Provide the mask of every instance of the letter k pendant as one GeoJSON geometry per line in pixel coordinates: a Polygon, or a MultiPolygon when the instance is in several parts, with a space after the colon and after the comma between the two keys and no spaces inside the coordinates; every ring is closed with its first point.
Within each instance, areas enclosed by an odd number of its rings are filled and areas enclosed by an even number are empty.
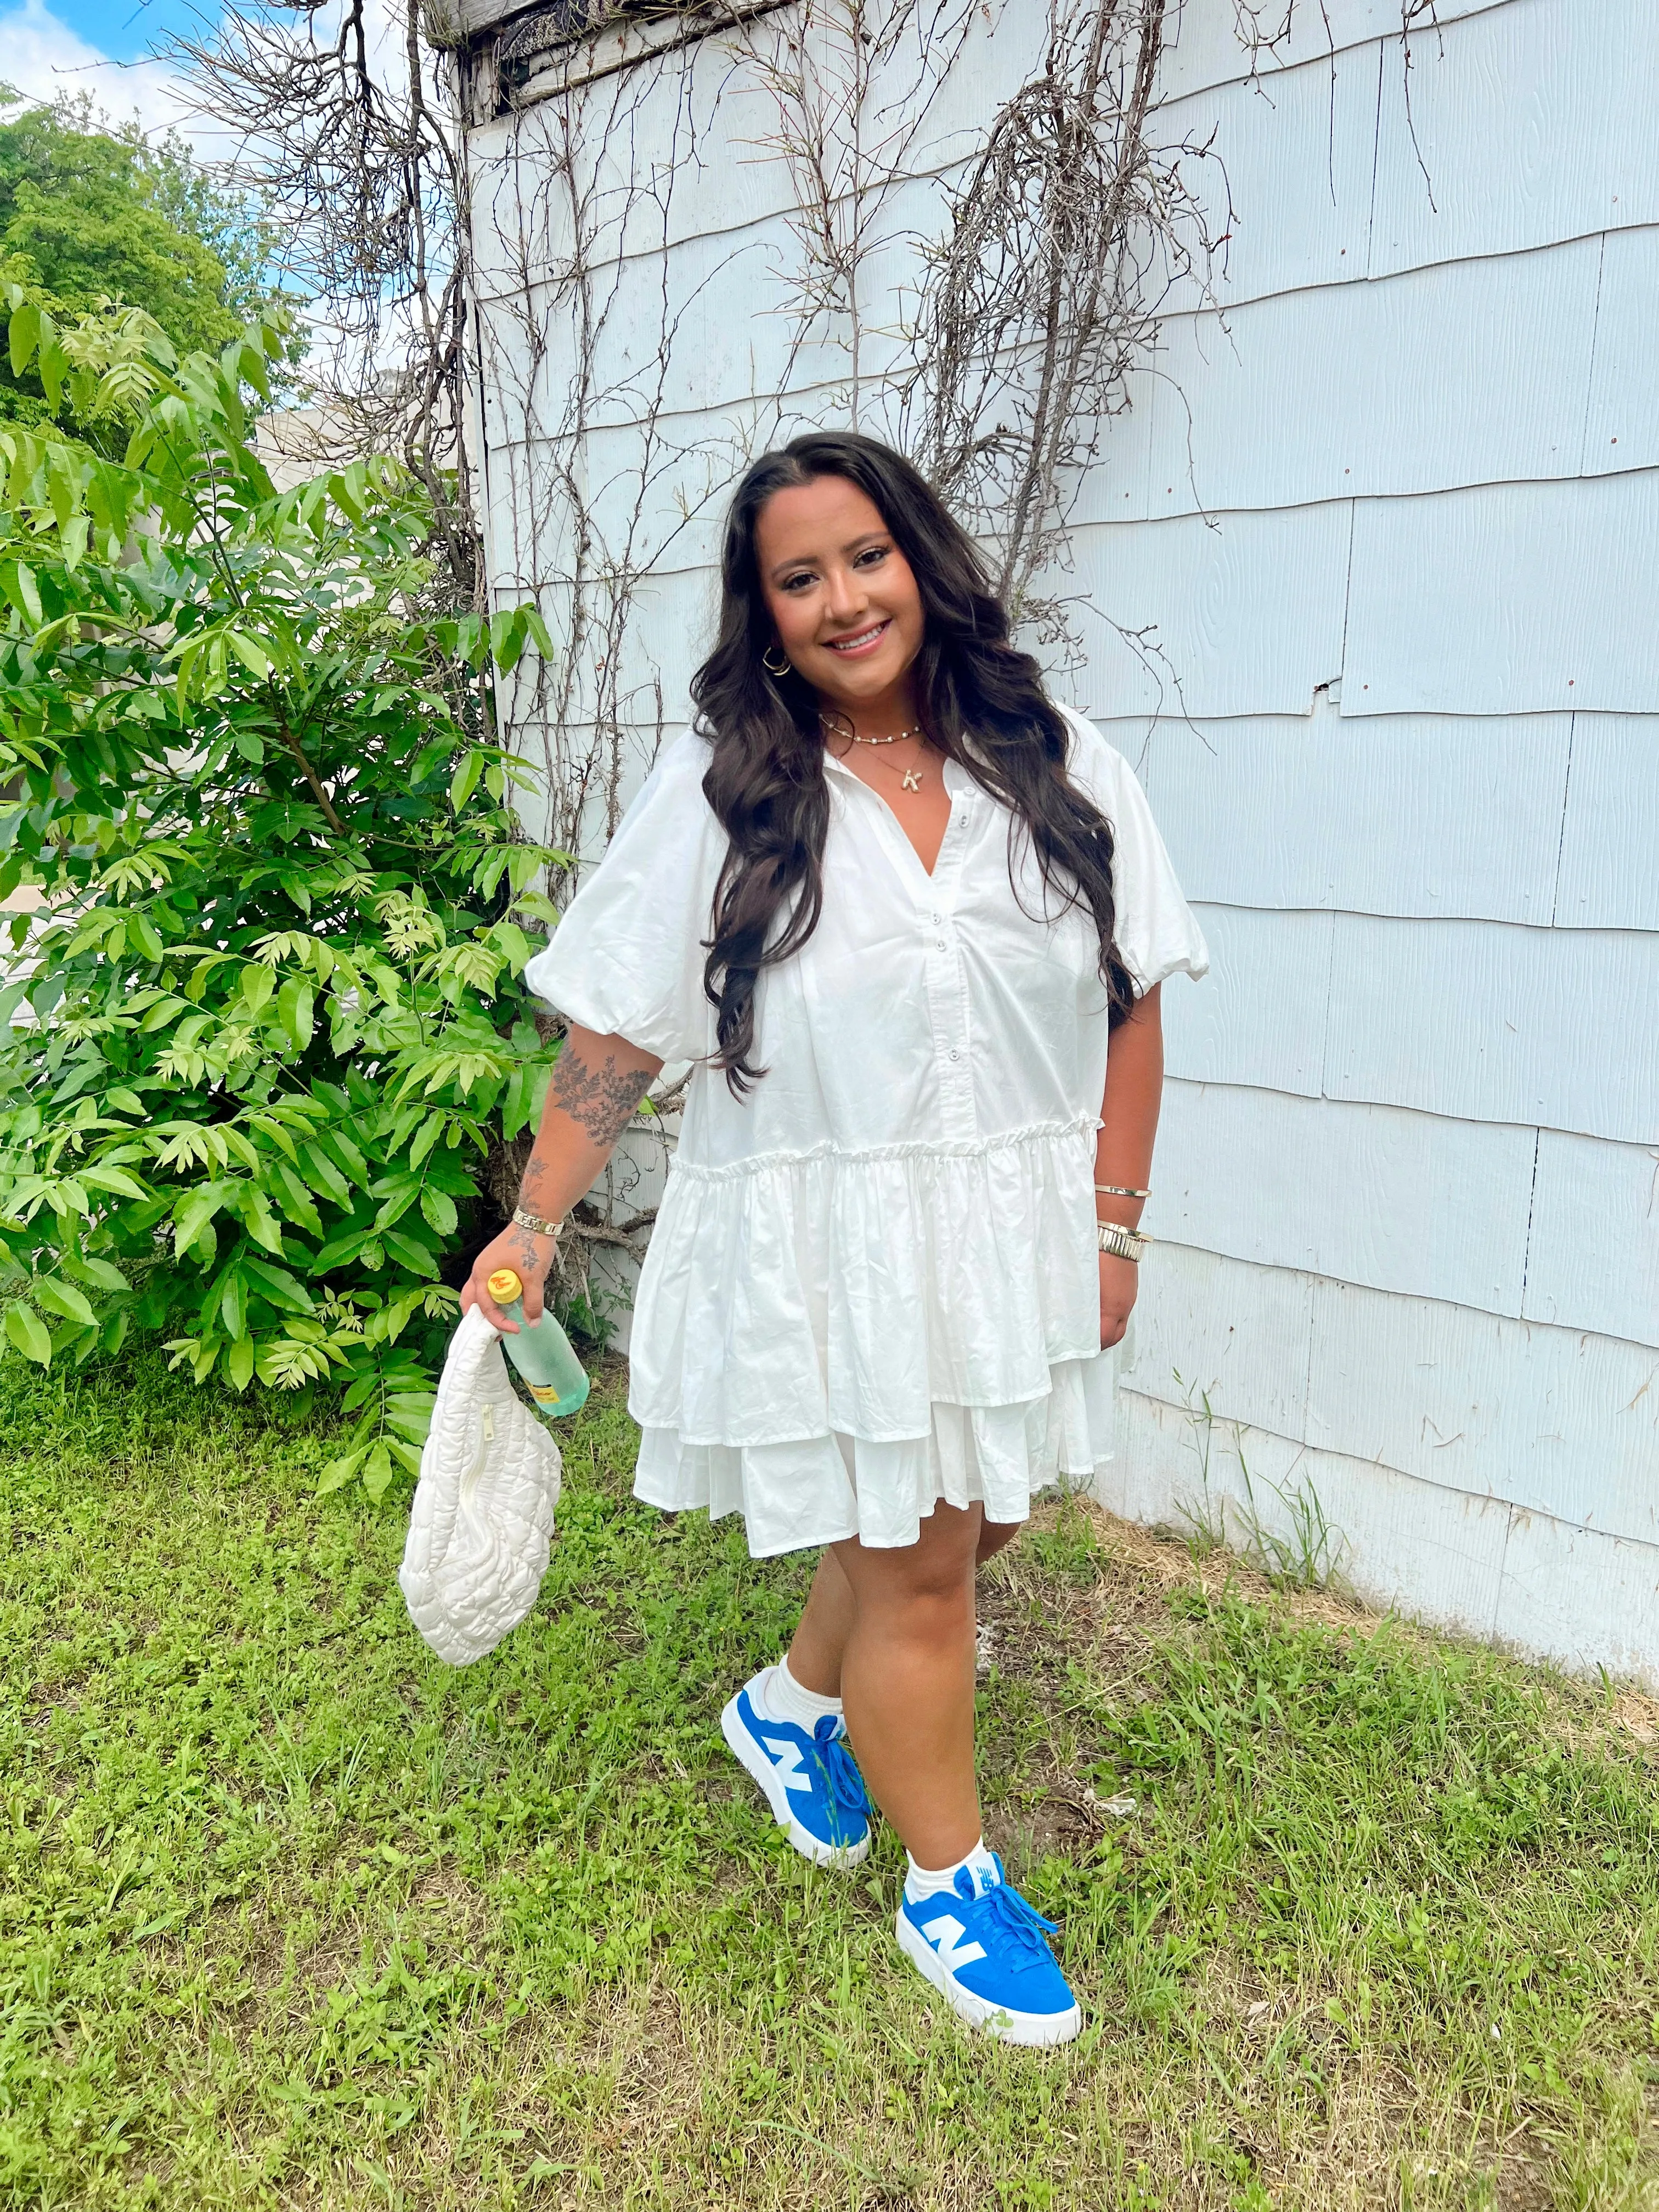
{"type": "Polygon", "coordinates": [[[912,792],[920,791],[922,782],[922,775],[919,769],[914,767],[904,771],[902,779],[902,787],[906,791],[912,792]]]}

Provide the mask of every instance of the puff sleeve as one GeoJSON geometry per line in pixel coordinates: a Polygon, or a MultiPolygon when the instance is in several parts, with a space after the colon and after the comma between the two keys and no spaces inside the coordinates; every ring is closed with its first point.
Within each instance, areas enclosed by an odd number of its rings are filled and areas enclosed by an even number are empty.
{"type": "Polygon", "coordinates": [[[1069,708],[1061,710],[1074,738],[1068,768],[1074,781],[1091,796],[1113,824],[1116,944],[1142,995],[1174,973],[1182,972],[1196,980],[1206,973],[1210,961],[1204,937],[1183,895],[1141,787],[1127,761],[1085,718],[1069,708]]]}
{"type": "Polygon", "coordinates": [[[530,961],[524,974],[531,988],[570,1021],[601,1034],[615,1034],[667,1062],[697,1059],[714,1050],[714,1010],[705,997],[702,978],[715,887],[728,842],[701,787],[710,755],[707,742],[691,732],[670,744],[629,809],[599,864],[567,908],[545,949],[530,961]]]}

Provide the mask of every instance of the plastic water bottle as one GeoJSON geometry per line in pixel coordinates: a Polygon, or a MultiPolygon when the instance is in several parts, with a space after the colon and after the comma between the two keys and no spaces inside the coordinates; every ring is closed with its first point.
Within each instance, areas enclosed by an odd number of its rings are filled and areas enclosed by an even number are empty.
{"type": "Polygon", "coordinates": [[[523,1284],[516,1271],[504,1269],[490,1274],[486,1284],[490,1297],[506,1315],[519,1323],[519,1333],[504,1334],[502,1340],[505,1351],[539,1407],[555,1419],[571,1415],[580,1408],[589,1395],[590,1381],[566,1334],[550,1311],[544,1310],[540,1322],[532,1327],[526,1323],[522,1304],[523,1284]]]}

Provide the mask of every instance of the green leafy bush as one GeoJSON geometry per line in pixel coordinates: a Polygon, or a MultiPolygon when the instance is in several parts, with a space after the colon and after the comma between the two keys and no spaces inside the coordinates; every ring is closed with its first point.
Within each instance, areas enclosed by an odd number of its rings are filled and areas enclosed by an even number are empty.
{"type": "Polygon", "coordinates": [[[370,460],[278,494],[257,455],[249,402],[285,343],[280,319],[257,325],[222,355],[179,357],[148,318],[106,314],[61,332],[13,293],[12,360],[80,383],[76,410],[127,422],[124,461],[15,429],[0,431],[0,897],[39,904],[9,917],[10,979],[0,992],[0,1292],[9,1342],[37,1361],[118,1350],[130,1328],[170,1328],[169,1349],[197,1376],[299,1392],[341,1382],[357,1428],[325,1481],[362,1480],[378,1498],[423,1434],[432,1369],[457,1305],[441,1275],[470,1224],[490,1151],[537,1114],[552,1057],[519,978],[552,908],[534,887],[551,854],[523,839],[512,799],[526,770],[494,740],[493,674],[549,641],[532,609],[482,617],[429,612],[428,514],[417,489],[391,463],[370,460]]]}

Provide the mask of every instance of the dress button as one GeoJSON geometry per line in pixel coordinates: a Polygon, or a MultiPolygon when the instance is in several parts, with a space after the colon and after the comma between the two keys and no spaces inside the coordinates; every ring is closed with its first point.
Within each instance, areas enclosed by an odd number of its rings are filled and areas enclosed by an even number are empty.
{"type": "Polygon", "coordinates": [[[953,1062],[958,1061],[961,1056],[959,1051],[952,1048],[949,1054],[949,1059],[953,1062]]]}
{"type": "Polygon", "coordinates": [[[937,950],[948,950],[947,941],[940,938],[936,942],[937,950]]]}

